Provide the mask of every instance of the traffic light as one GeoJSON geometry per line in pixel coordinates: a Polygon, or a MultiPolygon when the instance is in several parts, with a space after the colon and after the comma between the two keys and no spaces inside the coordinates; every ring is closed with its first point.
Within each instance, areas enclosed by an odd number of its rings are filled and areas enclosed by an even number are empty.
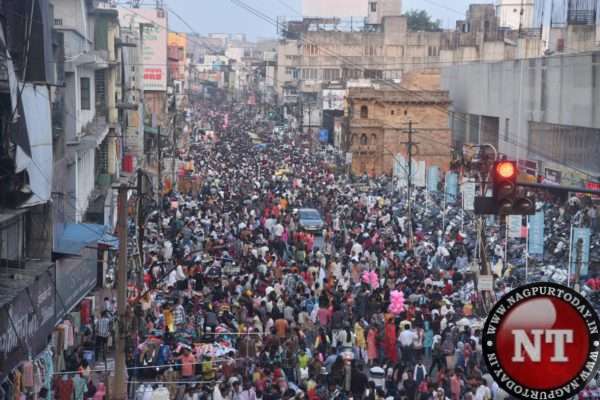
{"type": "Polygon", "coordinates": [[[493,197],[495,201],[497,214],[502,215],[508,215],[512,210],[514,200],[516,196],[516,186],[517,172],[516,163],[509,161],[499,161],[494,163],[492,174],[493,174],[493,197]]]}
{"type": "Polygon", "coordinates": [[[535,203],[533,198],[527,197],[525,192],[521,189],[517,187],[517,181],[518,171],[516,162],[504,160],[495,162],[493,166],[492,176],[493,190],[493,196],[496,214],[503,216],[506,215],[530,215],[535,213],[535,203]]]}

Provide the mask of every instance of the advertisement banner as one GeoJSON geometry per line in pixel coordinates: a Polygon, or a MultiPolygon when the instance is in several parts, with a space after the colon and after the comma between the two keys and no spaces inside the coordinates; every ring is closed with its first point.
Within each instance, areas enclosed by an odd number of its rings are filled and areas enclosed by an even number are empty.
{"type": "Polygon", "coordinates": [[[321,129],[319,133],[319,140],[322,142],[328,142],[329,140],[329,131],[326,129],[321,129]]]}
{"type": "Polygon", "coordinates": [[[18,292],[11,302],[0,309],[0,382],[13,369],[30,356],[34,357],[46,348],[48,335],[52,332],[55,324],[55,300],[54,267],[50,266],[42,271],[26,271],[22,273],[18,272],[14,275],[24,275],[19,279],[15,279],[14,284],[19,286],[18,292]],[[29,286],[25,287],[21,286],[25,282],[30,282],[29,286]]]}
{"type": "Polygon", "coordinates": [[[426,185],[426,161],[413,161],[412,170],[413,180],[413,184],[415,187],[424,188],[426,185]]]}
{"type": "Polygon", "coordinates": [[[543,211],[538,211],[537,213],[529,217],[528,226],[528,255],[543,255],[544,251],[544,215],[543,211]]]}
{"type": "Polygon", "coordinates": [[[511,238],[521,238],[522,228],[522,216],[520,215],[509,215],[507,218],[508,233],[508,237],[511,238]]]}
{"type": "Polygon", "coordinates": [[[324,89],[322,93],[323,106],[322,109],[325,110],[335,110],[344,111],[344,101],[346,93],[345,89],[324,89]]]}
{"type": "Polygon", "coordinates": [[[97,280],[97,249],[85,248],[82,251],[82,257],[65,257],[57,261],[56,274],[56,283],[57,295],[56,312],[57,318],[61,318],[75,306],[96,286],[97,280]]]}
{"type": "MultiPolygon", "coordinates": [[[[586,188],[592,190],[596,190],[600,191],[600,182],[595,182],[590,181],[586,182],[586,188]]],[[[600,196],[598,195],[593,195],[591,196],[593,200],[600,200],[600,196]]]]}
{"type": "Polygon", "coordinates": [[[408,186],[407,176],[408,166],[407,160],[401,155],[397,154],[394,160],[394,168],[393,172],[394,176],[398,179],[398,188],[404,188],[408,186]]]}
{"type": "Polygon", "coordinates": [[[462,187],[463,191],[462,190],[463,198],[463,209],[466,211],[474,211],[474,204],[475,198],[476,186],[475,182],[465,182],[462,187]]]}
{"type": "Polygon", "coordinates": [[[437,192],[438,190],[439,178],[440,172],[439,167],[435,166],[431,166],[428,171],[427,184],[427,190],[431,192],[437,192]]]}
{"type": "Polygon", "coordinates": [[[167,45],[168,41],[167,20],[167,14],[165,10],[153,8],[138,8],[134,9],[124,8],[119,8],[119,20],[121,27],[126,27],[139,32],[141,23],[143,28],[143,82],[145,91],[167,91],[167,45]]]}
{"type": "Polygon", "coordinates": [[[573,228],[573,231],[571,245],[571,265],[570,270],[572,274],[575,274],[579,263],[581,267],[579,276],[584,277],[588,275],[590,256],[590,250],[591,230],[588,228],[573,228]]]}
{"type": "Polygon", "coordinates": [[[562,175],[560,171],[548,168],[545,168],[545,172],[544,183],[551,184],[557,184],[557,185],[561,183],[562,175]]]}
{"type": "Polygon", "coordinates": [[[451,172],[447,172],[445,180],[445,194],[447,203],[456,203],[458,196],[458,174],[451,172]]]}

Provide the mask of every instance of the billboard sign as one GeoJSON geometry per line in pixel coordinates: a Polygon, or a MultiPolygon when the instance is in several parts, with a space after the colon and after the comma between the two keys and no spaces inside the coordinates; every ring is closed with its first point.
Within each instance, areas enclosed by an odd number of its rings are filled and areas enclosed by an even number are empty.
{"type": "Polygon", "coordinates": [[[344,109],[345,90],[324,89],[322,93],[323,106],[323,110],[336,110],[343,111],[344,109]]]}
{"type": "Polygon", "coordinates": [[[149,91],[167,91],[167,42],[168,38],[167,23],[167,14],[165,10],[153,8],[138,8],[134,9],[124,8],[119,8],[119,21],[122,27],[128,27],[138,32],[141,24],[143,35],[143,78],[144,90],[149,91]]]}

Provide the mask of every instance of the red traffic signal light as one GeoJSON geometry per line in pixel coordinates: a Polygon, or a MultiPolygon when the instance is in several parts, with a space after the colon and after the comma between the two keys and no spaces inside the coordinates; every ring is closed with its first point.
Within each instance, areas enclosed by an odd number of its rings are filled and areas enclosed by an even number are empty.
{"type": "Polygon", "coordinates": [[[516,196],[516,186],[517,170],[516,163],[512,161],[499,161],[494,164],[493,175],[493,195],[495,202],[497,214],[502,215],[508,215],[511,213],[516,196]]]}
{"type": "Polygon", "coordinates": [[[495,168],[495,173],[499,179],[515,180],[517,175],[517,171],[515,163],[511,161],[501,161],[496,163],[495,168]]]}

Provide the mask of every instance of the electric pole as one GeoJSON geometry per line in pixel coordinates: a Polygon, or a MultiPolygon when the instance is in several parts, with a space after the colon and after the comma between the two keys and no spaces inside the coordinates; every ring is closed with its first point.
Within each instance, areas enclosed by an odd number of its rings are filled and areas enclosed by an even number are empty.
{"type": "Polygon", "coordinates": [[[115,356],[115,381],[113,398],[119,400],[127,400],[127,395],[126,359],[125,357],[126,349],[126,341],[127,301],[126,297],[127,285],[127,263],[128,233],[127,194],[129,187],[125,184],[121,184],[118,190],[118,225],[119,249],[117,279],[117,322],[115,356]]]}
{"type": "Polygon", "coordinates": [[[159,211],[159,222],[158,227],[161,234],[163,230],[162,225],[162,197],[163,193],[162,168],[162,159],[161,136],[161,129],[160,125],[157,127],[158,131],[157,139],[158,155],[158,182],[157,197],[156,204],[159,211]]]}
{"type": "Polygon", "coordinates": [[[137,276],[137,284],[138,290],[142,291],[144,287],[143,286],[144,258],[143,245],[145,238],[145,226],[143,204],[144,193],[143,186],[143,171],[139,168],[137,171],[137,240],[140,264],[137,276]]]}
{"type": "Polygon", "coordinates": [[[408,130],[406,131],[408,134],[408,142],[402,143],[407,146],[408,160],[408,175],[407,179],[408,191],[408,232],[409,236],[408,241],[408,249],[412,249],[413,245],[413,235],[412,200],[412,165],[413,147],[419,144],[413,141],[413,124],[410,119],[408,122],[408,130]]]}
{"type": "Polygon", "coordinates": [[[173,117],[172,134],[172,163],[171,167],[172,171],[172,179],[171,188],[174,192],[175,189],[176,175],[175,167],[176,169],[177,140],[176,139],[177,119],[176,98],[174,98],[173,103],[174,103],[173,107],[174,113],[173,117]]]}

